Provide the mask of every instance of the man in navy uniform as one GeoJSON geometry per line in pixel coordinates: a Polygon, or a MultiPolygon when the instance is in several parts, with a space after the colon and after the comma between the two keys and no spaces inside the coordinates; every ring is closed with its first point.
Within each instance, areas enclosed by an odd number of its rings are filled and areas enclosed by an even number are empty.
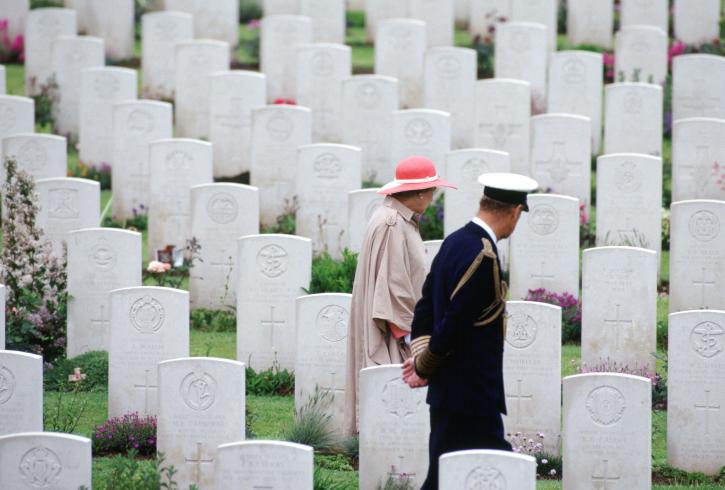
{"type": "Polygon", "coordinates": [[[469,449],[489,449],[512,450],[505,438],[501,414],[506,414],[503,374],[503,354],[505,335],[506,284],[501,277],[501,267],[496,242],[512,235],[522,211],[528,211],[527,194],[539,188],[535,180],[516,174],[485,174],[478,178],[484,189],[477,217],[445,239],[425,281],[421,300],[416,305],[412,327],[412,357],[403,364],[403,380],[413,388],[428,385],[427,401],[430,406],[431,433],[429,443],[429,471],[422,490],[438,489],[438,460],[443,453],[469,449]]]}

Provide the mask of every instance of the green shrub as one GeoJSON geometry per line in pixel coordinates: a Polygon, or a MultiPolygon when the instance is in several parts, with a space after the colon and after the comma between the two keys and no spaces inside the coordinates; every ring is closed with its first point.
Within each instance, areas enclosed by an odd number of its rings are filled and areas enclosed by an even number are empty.
{"type": "Polygon", "coordinates": [[[207,332],[236,332],[236,316],[234,312],[219,310],[197,309],[191,311],[190,320],[191,329],[207,332]]]}
{"type": "MultiPolygon", "coordinates": [[[[174,480],[174,476],[177,472],[173,466],[164,466],[164,454],[158,454],[156,461],[138,459],[136,451],[131,451],[125,456],[117,456],[111,459],[108,470],[108,474],[104,476],[105,490],[182,490],[174,480]]],[[[195,485],[190,485],[187,490],[198,490],[195,485]]]]}
{"type": "Polygon", "coordinates": [[[44,374],[45,391],[74,391],[77,386],[80,391],[91,391],[95,392],[106,391],[108,386],[108,353],[104,351],[95,351],[86,353],[71,359],[61,359],[52,367],[46,370],[44,374]],[[75,368],[80,368],[82,374],[86,375],[85,380],[80,383],[69,383],[68,378],[73,373],[75,368]]]}
{"type": "Polygon", "coordinates": [[[423,240],[434,240],[443,239],[444,235],[444,198],[442,193],[425,211],[421,217],[420,222],[420,233],[423,240]]]}
{"type": "Polygon", "coordinates": [[[307,290],[307,294],[330,293],[351,293],[357,264],[357,254],[345,249],[341,260],[334,260],[326,251],[313,259],[312,266],[312,276],[309,290],[307,290]]]}
{"type": "Polygon", "coordinates": [[[277,364],[270,369],[257,373],[250,367],[246,367],[246,391],[248,395],[267,396],[273,395],[286,396],[294,394],[295,387],[294,380],[294,374],[287,370],[281,370],[277,364]]]}
{"type": "Polygon", "coordinates": [[[346,455],[337,453],[339,454],[327,455],[315,454],[315,463],[318,467],[332,471],[355,471],[355,469],[351,463],[350,459],[346,455]]]}
{"type": "Polygon", "coordinates": [[[141,203],[138,211],[135,207],[132,211],[134,216],[125,220],[118,220],[110,216],[106,216],[103,220],[102,227],[116,228],[121,229],[133,229],[137,231],[145,231],[148,227],[148,209],[141,203]]]}
{"type": "Polygon", "coordinates": [[[111,189],[111,167],[108,163],[88,164],[79,161],[77,165],[70,167],[69,176],[93,180],[99,182],[100,186],[102,190],[107,190],[111,189]]]}
{"type": "Polygon", "coordinates": [[[348,28],[365,28],[365,13],[360,11],[347,11],[346,16],[346,23],[348,28]]]}
{"type": "Polygon", "coordinates": [[[542,452],[536,455],[537,463],[537,477],[545,479],[560,479],[562,475],[562,457],[542,452]]]}
{"type": "Polygon", "coordinates": [[[350,486],[345,482],[336,481],[330,474],[324,472],[322,468],[315,466],[313,477],[313,490],[349,490],[350,486]]]}
{"type": "Polygon", "coordinates": [[[356,435],[345,439],[342,443],[342,449],[345,455],[349,458],[354,461],[358,460],[359,456],[359,437],[356,435]]]}
{"type": "Polygon", "coordinates": [[[263,15],[262,7],[256,3],[249,0],[242,0],[240,7],[240,24],[246,24],[254,20],[261,19],[263,15]]]}
{"type": "Polygon", "coordinates": [[[138,413],[132,413],[118,417],[110,418],[103,424],[94,427],[92,439],[93,456],[100,456],[119,454],[124,454],[132,450],[143,456],[149,456],[156,453],[157,420],[155,416],[139,417],[138,413]]]}
{"type": "Polygon", "coordinates": [[[331,400],[331,394],[318,388],[308,399],[305,405],[296,412],[293,424],[284,432],[284,439],[288,441],[310,446],[318,450],[331,448],[336,444],[337,438],[331,423],[331,415],[325,411],[331,400]]]}
{"type": "Polygon", "coordinates": [[[30,9],[45,8],[63,8],[63,1],[59,0],[31,0],[30,5],[30,9]]]}
{"type": "Polygon", "coordinates": [[[291,201],[286,199],[285,202],[283,214],[277,217],[275,224],[270,226],[262,226],[261,232],[265,234],[287,234],[294,235],[296,230],[296,213],[299,207],[296,195],[291,201]]]}

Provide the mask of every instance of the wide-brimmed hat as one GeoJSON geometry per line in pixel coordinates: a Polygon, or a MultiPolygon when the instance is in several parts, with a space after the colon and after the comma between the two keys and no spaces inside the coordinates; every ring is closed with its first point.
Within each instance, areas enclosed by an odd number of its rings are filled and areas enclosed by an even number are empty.
{"type": "Polygon", "coordinates": [[[377,193],[387,195],[403,192],[428,189],[438,187],[447,187],[456,189],[456,186],[444,180],[439,177],[434,164],[430,159],[420,156],[412,156],[403,160],[396,166],[395,179],[382,187],[377,193]]]}

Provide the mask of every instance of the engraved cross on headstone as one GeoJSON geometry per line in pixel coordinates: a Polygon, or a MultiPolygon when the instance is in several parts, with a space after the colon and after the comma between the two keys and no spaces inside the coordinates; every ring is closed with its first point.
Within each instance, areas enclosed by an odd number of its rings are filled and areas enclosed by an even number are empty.
{"type": "Polygon", "coordinates": [[[539,283],[543,288],[544,285],[544,281],[551,281],[556,277],[552,274],[547,274],[545,271],[545,265],[546,265],[545,261],[541,261],[541,269],[540,267],[541,272],[538,274],[534,273],[530,274],[531,279],[537,279],[539,283]]]}
{"type": "Polygon", "coordinates": [[[705,411],[705,435],[710,435],[709,431],[710,413],[712,411],[720,411],[721,406],[712,404],[710,400],[710,390],[705,390],[705,400],[704,404],[695,404],[694,407],[696,410],[705,411]]]}
{"type": "Polygon", "coordinates": [[[396,468],[396,465],[391,465],[391,470],[388,475],[389,477],[406,478],[416,476],[416,473],[409,473],[404,470],[404,456],[400,455],[398,456],[399,464],[396,468]]]}
{"type": "Polygon", "coordinates": [[[610,475],[608,465],[608,460],[604,459],[606,460],[602,460],[604,468],[603,473],[599,475],[592,474],[591,479],[593,483],[603,483],[603,486],[598,486],[603,490],[607,490],[610,482],[616,482],[620,480],[620,476],[610,475]]]}
{"type": "Polygon", "coordinates": [[[270,327],[270,343],[273,350],[275,346],[274,341],[274,330],[276,326],[284,326],[287,322],[283,320],[275,320],[274,317],[275,307],[270,305],[270,316],[269,320],[261,320],[261,326],[266,327],[270,327]]]}
{"type": "Polygon", "coordinates": [[[581,175],[579,171],[581,167],[581,162],[574,160],[568,160],[566,149],[566,142],[562,141],[554,141],[552,147],[552,151],[550,157],[545,160],[536,160],[536,165],[548,167],[548,173],[552,180],[558,183],[562,182],[571,176],[574,177],[581,175]]]}
{"type": "Polygon", "coordinates": [[[686,163],[679,164],[680,168],[688,171],[688,175],[694,184],[696,193],[694,197],[700,197],[702,193],[705,189],[713,176],[713,162],[710,157],[710,147],[706,145],[697,145],[695,149],[696,153],[694,160],[690,160],[686,163]]]}
{"type": "Polygon", "coordinates": [[[517,379],[517,390],[515,395],[506,395],[506,398],[512,398],[516,399],[516,424],[520,423],[521,411],[521,401],[533,401],[533,395],[522,395],[522,379],[517,379]]]}
{"type": "Polygon", "coordinates": [[[495,149],[503,149],[508,142],[511,135],[516,131],[522,128],[523,124],[518,124],[507,122],[505,115],[509,108],[501,105],[496,105],[494,109],[495,114],[494,119],[479,123],[479,131],[483,132],[493,140],[495,149]]]}
{"type": "Polygon", "coordinates": [[[343,389],[336,388],[335,377],[336,379],[336,372],[331,372],[330,375],[330,382],[328,386],[324,386],[320,388],[326,392],[332,394],[333,400],[334,400],[335,393],[344,393],[343,389]]]}
{"type": "Polygon", "coordinates": [[[203,443],[197,441],[196,446],[196,456],[193,458],[185,458],[185,462],[188,464],[195,464],[195,471],[194,482],[198,485],[201,480],[201,464],[213,464],[214,460],[213,458],[209,459],[205,459],[202,457],[203,447],[203,443]]]}
{"type": "Polygon", "coordinates": [[[108,327],[110,326],[110,321],[106,317],[104,313],[105,309],[105,305],[100,303],[99,307],[100,311],[99,318],[92,318],[91,323],[93,326],[108,327]]]}
{"type": "Polygon", "coordinates": [[[150,384],[149,381],[150,370],[146,369],[145,372],[145,379],[143,384],[134,384],[134,389],[140,389],[144,390],[144,414],[147,415],[149,414],[149,390],[158,390],[158,385],[150,384]]]}
{"type": "Polygon", "coordinates": [[[604,319],[604,323],[613,325],[615,332],[615,350],[619,350],[620,346],[620,327],[633,327],[633,320],[626,320],[621,318],[621,304],[615,305],[616,310],[616,314],[614,319],[604,319]]]}
{"type": "Polygon", "coordinates": [[[716,283],[714,280],[710,281],[706,280],[707,270],[704,266],[702,269],[701,279],[692,281],[693,285],[701,288],[701,308],[707,308],[706,299],[706,287],[715,287],[716,283]]]}

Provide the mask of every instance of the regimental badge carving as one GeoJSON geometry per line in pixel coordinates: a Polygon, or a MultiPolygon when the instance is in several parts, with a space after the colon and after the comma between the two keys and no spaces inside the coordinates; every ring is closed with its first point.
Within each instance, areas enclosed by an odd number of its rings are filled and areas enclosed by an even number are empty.
{"type": "Polygon", "coordinates": [[[13,374],[7,367],[0,365],[0,405],[2,405],[9,401],[13,397],[15,390],[16,384],[15,379],[13,374]]]}
{"type": "Polygon", "coordinates": [[[420,118],[416,118],[409,122],[406,126],[404,131],[406,140],[410,143],[416,145],[425,145],[429,143],[433,135],[433,129],[430,123],[424,119],[420,118]]]}
{"type": "Polygon", "coordinates": [[[88,57],[86,52],[84,52],[83,48],[79,49],[75,46],[73,46],[73,50],[68,52],[65,56],[66,64],[70,66],[76,67],[85,64],[87,61],[88,57]]]}
{"type": "Polygon", "coordinates": [[[584,63],[579,59],[571,57],[565,61],[562,67],[562,76],[565,83],[571,85],[582,85],[586,80],[585,72],[586,72],[584,63]]]}
{"type": "Polygon", "coordinates": [[[403,381],[399,376],[388,381],[383,388],[381,397],[387,413],[394,415],[402,419],[416,413],[419,409],[422,403],[422,398],[418,397],[403,381]]]}
{"type": "Polygon", "coordinates": [[[589,394],[586,400],[586,408],[591,418],[596,424],[607,427],[612,426],[620,421],[626,409],[626,401],[624,395],[617,388],[606,385],[593,389],[589,394]]]}
{"type": "Polygon", "coordinates": [[[93,81],[93,88],[97,96],[102,99],[109,99],[118,92],[120,85],[119,81],[114,74],[101,72],[101,73],[97,75],[93,81]]]}
{"type": "Polygon", "coordinates": [[[559,221],[559,216],[557,210],[552,206],[545,204],[539,204],[541,205],[534,206],[528,218],[528,223],[531,229],[538,235],[549,235],[553,233],[558,229],[559,221]]]}
{"type": "Polygon", "coordinates": [[[519,53],[529,50],[531,46],[531,40],[529,34],[522,30],[518,29],[513,32],[512,33],[510,38],[509,45],[513,50],[519,53]]]}
{"type": "Polygon", "coordinates": [[[32,488],[45,488],[53,486],[59,482],[62,469],[62,465],[60,459],[51,449],[41,446],[37,446],[26,452],[22,457],[19,464],[19,471],[27,485],[32,488]]]}
{"type": "Polygon", "coordinates": [[[466,478],[465,483],[465,490],[507,490],[506,480],[499,470],[493,467],[488,466],[486,467],[480,466],[471,471],[466,478]]]}
{"type": "Polygon", "coordinates": [[[519,349],[523,349],[532,345],[536,339],[537,333],[537,324],[532,316],[522,313],[516,313],[509,316],[508,323],[506,341],[513,347],[519,349]]]}
{"type": "Polygon", "coordinates": [[[79,217],[79,194],[78,190],[72,189],[51,189],[48,193],[49,208],[48,211],[48,217],[52,219],[66,220],[67,219],[75,219],[79,217]]]}
{"type": "Polygon", "coordinates": [[[311,62],[311,70],[313,75],[317,77],[330,77],[334,73],[335,65],[333,57],[328,52],[318,52],[313,55],[311,62]]]}
{"type": "Polygon", "coordinates": [[[371,110],[377,108],[379,105],[382,97],[379,88],[373,83],[368,82],[362,84],[357,88],[355,96],[357,102],[360,107],[366,110],[371,110]]]}
{"type": "Polygon", "coordinates": [[[237,218],[239,209],[238,203],[231,194],[223,192],[212,195],[207,204],[207,213],[211,220],[220,224],[226,224],[231,222],[237,218]]]}
{"type": "Polygon", "coordinates": [[[436,67],[437,71],[441,78],[449,80],[454,79],[460,75],[461,70],[461,66],[460,62],[456,57],[449,55],[438,58],[436,62],[436,67]]]}
{"type": "Polygon", "coordinates": [[[0,130],[6,132],[16,125],[16,113],[14,108],[7,105],[0,105],[0,130]]]}
{"type": "Polygon", "coordinates": [[[165,310],[159,301],[149,296],[146,296],[134,302],[130,311],[130,316],[131,322],[135,329],[141,333],[146,334],[152,334],[158,332],[164,323],[165,315],[165,310]]]}
{"type": "Polygon", "coordinates": [[[390,35],[391,47],[396,50],[407,50],[410,46],[412,42],[412,38],[411,31],[406,27],[401,26],[397,26],[390,30],[389,35],[390,35]]]}
{"type": "Polygon", "coordinates": [[[345,339],[347,335],[349,312],[343,307],[336,305],[328,305],[319,312],[316,319],[316,327],[321,337],[329,342],[338,342],[345,339]]]}
{"type": "Polygon", "coordinates": [[[47,39],[53,39],[59,35],[60,31],[60,24],[57,17],[54,15],[44,15],[39,19],[38,24],[43,37],[47,39]]]}
{"type": "Polygon", "coordinates": [[[154,127],[154,120],[152,115],[146,111],[140,110],[133,110],[129,115],[127,121],[127,130],[133,134],[148,134],[154,127]]]}
{"type": "Polygon", "coordinates": [[[719,236],[720,226],[719,219],[714,213],[702,210],[704,211],[699,211],[692,215],[689,222],[689,230],[692,237],[702,242],[708,242],[719,236]]]}
{"type": "Polygon", "coordinates": [[[33,171],[38,171],[44,168],[47,162],[47,152],[44,146],[36,141],[32,140],[29,140],[20,147],[17,155],[19,164],[24,168],[33,171]]]}
{"type": "Polygon", "coordinates": [[[316,158],[313,164],[313,169],[317,177],[323,179],[334,179],[339,178],[340,173],[342,170],[342,165],[338,157],[331,153],[323,153],[316,158]]]}
{"type": "Polygon", "coordinates": [[[625,161],[617,167],[615,178],[615,184],[617,188],[625,192],[632,193],[637,191],[641,188],[642,182],[642,177],[641,172],[636,163],[629,161],[625,161]]]}
{"type": "Polygon", "coordinates": [[[703,358],[710,359],[720,355],[723,351],[723,340],[725,337],[725,330],[719,325],[710,321],[706,321],[696,325],[693,329],[690,335],[690,343],[693,350],[703,358]]]}
{"type": "Polygon", "coordinates": [[[175,19],[162,18],[164,19],[158,19],[154,27],[155,35],[158,41],[162,42],[166,42],[173,41],[177,39],[177,35],[178,27],[175,19]]]}
{"type": "Polygon", "coordinates": [[[98,267],[104,269],[111,269],[116,263],[117,258],[115,252],[108,242],[106,238],[100,238],[95,245],[91,248],[90,259],[91,262],[98,267]]]}
{"type": "Polygon", "coordinates": [[[642,97],[635,91],[630,91],[625,94],[623,101],[624,109],[626,113],[635,115],[640,114],[642,109],[643,103],[642,97]]]}
{"type": "Polygon", "coordinates": [[[281,142],[288,140],[292,135],[294,128],[293,122],[291,120],[287,115],[277,113],[270,117],[266,125],[267,132],[272,139],[281,142]]]}
{"type": "Polygon", "coordinates": [[[480,158],[472,158],[467,160],[464,164],[462,168],[462,173],[464,178],[466,182],[477,182],[478,177],[485,173],[491,172],[490,164],[484,160],[480,158]]]}
{"type": "Polygon", "coordinates": [[[195,411],[204,411],[210,408],[214,404],[217,387],[215,379],[209,373],[201,373],[191,372],[183,380],[181,384],[180,390],[183,401],[190,408],[195,411]]]}
{"type": "Polygon", "coordinates": [[[276,278],[282,276],[287,270],[289,259],[287,252],[281,247],[275,244],[271,244],[264,247],[260,250],[257,256],[257,263],[262,274],[269,278],[276,278]]]}
{"type": "MultiPolygon", "coordinates": [[[[190,170],[194,159],[189,153],[179,150],[175,150],[168,154],[165,159],[165,167],[168,172],[182,172],[190,170]]],[[[173,175],[178,178],[178,175],[173,175]]]]}

